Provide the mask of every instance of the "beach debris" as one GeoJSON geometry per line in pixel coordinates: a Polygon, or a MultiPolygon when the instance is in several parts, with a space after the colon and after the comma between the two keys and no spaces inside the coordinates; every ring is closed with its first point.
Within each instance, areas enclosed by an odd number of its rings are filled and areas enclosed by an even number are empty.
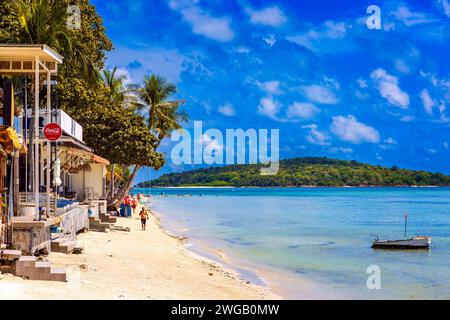
{"type": "Polygon", "coordinates": [[[75,254],[81,254],[84,249],[84,245],[80,244],[77,242],[75,242],[75,245],[74,245],[72,253],[75,254]]]}
{"type": "Polygon", "coordinates": [[[79,267],[81,270],[87,270],[88,268],[89,267],[85,264],[80,264],[79,267]]]}
{"type": "Polygon", "coordinates": [[[112,225],[111,224],[110,230],[117,231],[129,232],[132,230],[128,227],[116,226],[112,225]]]}
{"type": "Polygon", "coordinates": [[[215,273],[209,272],[209,276],[213,276],[214,274],[215,273]]]}

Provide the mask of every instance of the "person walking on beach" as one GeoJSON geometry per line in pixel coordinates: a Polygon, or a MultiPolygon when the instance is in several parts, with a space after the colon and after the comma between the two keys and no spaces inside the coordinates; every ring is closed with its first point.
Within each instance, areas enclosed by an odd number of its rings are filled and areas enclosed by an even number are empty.
{"type": "Polygon", "coordinates": [[[139,214],[140,220],[141,218],[141,223],[142,231],[146,231],[146,223],[149,218],[148,215],[147,210],[146,212],[145,208],[142,208],[139,214]]]}
{"type": "Polygon", "coordinates": [[[132,198],[131,203],[131,205],[133,213],[134,214],[136,213],[136,209],[138,204],[138,202],[136,198],[132,198]]]}

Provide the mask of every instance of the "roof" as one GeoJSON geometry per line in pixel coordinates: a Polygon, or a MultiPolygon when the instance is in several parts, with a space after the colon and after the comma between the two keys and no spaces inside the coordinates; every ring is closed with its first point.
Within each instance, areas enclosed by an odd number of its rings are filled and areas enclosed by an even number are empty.
{"type": "Polygon", "coordinates": [[[71,147],[82,150],[86,152],[93,152],[93,150],[89,147],[83,143],[76,139],[67,135],[68,134],[63,134],[63,135],[59,141],[58,139],[58,144],[69,147],[71,147]]]}
{"type": "Polygon", "coordinates": [[[110,165],[110,161],[106,159],[94,154],[92,149],[84,144],[73,138],[65,135],[63,135],[63,136],[58,142],[61,146],[67,148],[67,152],[71,153],[75,153],[77,152],[87,158],[92,162],[105,165],[110,165]]]}
{"type": "Polygon", "coordinates": [[[93,161],[93,162],[105,165],[110,165],[110,164],[109,160],[106,159],[92,153],[91,157],[91,161],[93,161]]]}
{"type": "Polygon", "coordinates": [[[46,45],[38,45],[40,44],[32,45],[20,45],[0,44],[0,59],[4,60],[4,58],[11,58],[11,60],[27,60],[32,59],[33,61],[37,55],[41,61],[55,62],[61,64],[63,61],[63,57],[50,47],[46,45]]]}

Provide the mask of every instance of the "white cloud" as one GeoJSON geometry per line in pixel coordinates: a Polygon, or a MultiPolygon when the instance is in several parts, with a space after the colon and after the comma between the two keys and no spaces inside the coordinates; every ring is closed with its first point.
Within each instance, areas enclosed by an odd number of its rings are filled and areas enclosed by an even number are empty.
{"type": "Polygon", "coordinates": [[[436,104],[434,100],[430,97],[429,91],[427,89],[423,89],[421,92],[420,96],[423,104],[424,109],[427,114],[432,115],[433,113],[433,109],[436,104]]]}
{"type": "Polygon", "coordinates": [[[395,62],[395,66],[398,71],[405,74],[409,74],[411,71],[410,67],[407,65],[405,61],[401,59],[397,59],[395,62]]]}
{"type": "Polygon", "coordinates": [[[320,85],[311,85],[309,86],[304,86],[302,89],[304,92],[306,96],[310,101],[321,104],[337,104],[339,101],[335,94],[332,90],[327,87],[320,85]]]}
{"type": "Polygon", "coordinates": [[[346,37],[348,26],[343,22],[337,22],[329,20],[325,22],[319,27],[300,34],[286,37],[287,40],[302,46],[314,52],[319,53],[323,51],[328,52],[332,52],[346,50],[353,47],[353,45],[348,43],[338,42],[346,37]]]}
{"type": "Polygon", "coordinates": [[[365,89],[363,88],[368,88],[368,85],[366,80],[361,78],[356,80],[360,88],[365,89]]]}
{"type": "Polygon", "coordinates": [[[407,115],[402,117],[401,116],[400,121],[405,122],[410,122],[414,120],[415,118],[413,116],[407,115]]]}
{"type": "Polygon", "coordinates": [[[280,82],[278,81],[272,80],[274,81],[261,82],[257,82],[258,87],[266,93],[266,94],[271,95],[279,95],[283,93],[280,88],[280,82]]]}
{"type": "Polygon", "coordinates": [[[218,112],[226,116],[231,117],[235,116],[236,112],[233,105],[229,103],[227,103],[218,107],[218,112]]]}
{"type": "Polygon", "coordinates": [[[396,145],[397,143],[397,142],[394,138],[390,137],[386,138],[388,139],[385,139],[384,143],[391,145],[396,145]]]}
{"type": "Polygon", "coordinates": [[[266,116],[275,120],[279,120],[277,116],[281,108],[281,104],[277,101],[273,99],[270,97],[265,97],[260,100],[260,103],[258,107],[258,113],[262,115],[266,116]]]}
{"type": "Polygon", "coordinates": [[[403,109],[407,109],[409,105],[409,97],[407,93],[401,90],[398,84],[398,78],[389,74],[383,69],[380,68],[375,70],[371,73],[371,77],[375,82],[377,84],[380,95],[393,105],[394,105],[403,109]]]}
{"type": "Polygon", "coordinates": [[[228,42],[234,39],[234,33],[231,27],[231,20],[226,17],[214,17],[197,5],[199,1],[179,0],[172,0],[168,2],[170,8],[181,13],[183,19],[191,25],[193,33],[205,36],[207,38],[221,42],[228,42]]]}
{"type": "Polygon", "coordinates": [[[123,83],[125,86],[129,85],[133,83],[133,81],[130,74],[129,70],[126,68],[117,68],[116,72],[116,76],[118,77],[122,77],[123,75],[123,83]]]}
{"type": "Polygon", "coordinates": [[[351,148],[337,147],[333,147],[332,149],[331,147],[329,151],[332,153],[344,153],[346,154],[353,153],[353,149],[351,148]]]}
{"type": "Polygon", "coordinates": [[[384,144],[381,144],[380,147],[382,149],[387,150],[395,148],[395,147],[398,143],[397,142],[394,138],[390,137],[388,137],[388,138],[384,140],[384,144]]]}
{"type": "Polygon", "coordinates": [[[137,81],[142,80],[146,74],[147,76],[149,70],[157,74],[164,74],[171,82],[178,83],[181,79],[181,74],[184,70],[185,67],[186,57],[181,54],[176,50],[171,50],[149,46],[146,44],[134,49],[119,46],[108,54],[107,65],[114,66],[124,66],[137,61],[143,66],[137,69],[128,69],[132,80],[137,81]]]}
{"type": "Polygon", "coordinates": [[[333,117],[333,121],[330,128],[331,132],[335,134],[340,140],[351,142],[355,144],[359,144],[365,142],[374,143],[378,143],[380,140],[380,136],[377,130],[358,121],[352,114],[346,117],[342,116],[337,116],[333,117]]]}
{"type": "Polygon", "coordinates": [[[254,10],[250,8],[247,8],[246,11],[250,18],[251,23],[256,24],[266,25],[267,26],[278,27],[284,24],[288,20],[283,13],[278,7],[274,6],[272,7],[265,8],[261,10],[254,10]]]}
{"type": "Polygon", "coordinates": [[[329,141],[329,139],[328,135],[324,132],[318,130],[318,126],[315,124],[311,124],[309,125],[305,125],[301,127],[304,129],[308,129],[309,131],[308,136],[307,134],[306,140],[312,144],[320,145],[325,146],[325,145],[329,145],[328,139],[329,141]]]}
{"type": "Polygon", "coordinates": [[[450,2],[447,0],[438,0],[437,3],[441,5],[443,12],[447,17],[450,17],[450,2]]]}
{"type": "Polygon", "coordinates": [[[234,52],[236,52],[242,54],[246,54],[250,52],[250,48],[243,46],[241,46],[236,48],[235,47],[234,52]]]}
{"type": "Polygon", "coordinates": [[[311,119],[317,114],[321,112],[321,110],[311,103],[304,103],[294,102],[293,104],[289,106],[286,114],[287,118],[292,119],[311,119]]]}
{"type": "Polygon", "coordinates": [[[267,43],[270,47],[273,47],[276,43],[277,41],[274,35],[268,35],[264,37],[263,36],[263,41],[267,43]]]}
{"type": "Polygon", "coordinates": [[[443,145],[445,149],[449,149],[449,144],[446,142],[444,142],[443,145]]]}
{"type": "Polygon", "coordinates": [[[395,11],[390,14],[395,17],[397,20],[401,21],[407,26],[411,26],[430,23],[435,21],[437,20],[431,17],[427,14],[422,12],[413,12],[406,6],[402,5],[398,7],[396,11],[395,11]]]}
{"type": "Polygon", "coordinates": [[[422,71],[420,71],[420,75],[431,82],[431,84],[435,87],[437,87],[442,80],[441,81],[433,74],[422,71]]]}

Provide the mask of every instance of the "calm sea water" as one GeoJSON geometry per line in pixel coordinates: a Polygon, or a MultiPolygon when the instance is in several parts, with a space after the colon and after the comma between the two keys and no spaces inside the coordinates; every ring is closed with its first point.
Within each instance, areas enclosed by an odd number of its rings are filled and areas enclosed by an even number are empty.
{"type": "MultiPolygon", "coordinates": [[[[162,217],[163,224],[174,232],[187,236],[198,249],[205,243],[212,247],[221,249],[242,263],[241,271],[249,276],[259,266],[286,275],[290,279],[308,279],[320,285],[324,292],[328,290],[338,297],[347,298],[382,299],[450,299],[450,188],[249,188],[227,189],[223,188],[177,189],[137,189],[133,191],[153,195],[152,206],[162,217]],[[404,211],[409,213],[407,236],[420,234],[431,236],[433,242],[431,250],[395,251],[370,249],[373,233],[383,238],[398,239],[403,238],[404,226],[404,211]],[[367,268],[372,265],[380,266],[381,273],[381,290],[367,290],[367,268]]],[[[284,288],[291,298],[304,296],[304,289],[294,281],[286,281],[276,286],[284,288]]]]}

